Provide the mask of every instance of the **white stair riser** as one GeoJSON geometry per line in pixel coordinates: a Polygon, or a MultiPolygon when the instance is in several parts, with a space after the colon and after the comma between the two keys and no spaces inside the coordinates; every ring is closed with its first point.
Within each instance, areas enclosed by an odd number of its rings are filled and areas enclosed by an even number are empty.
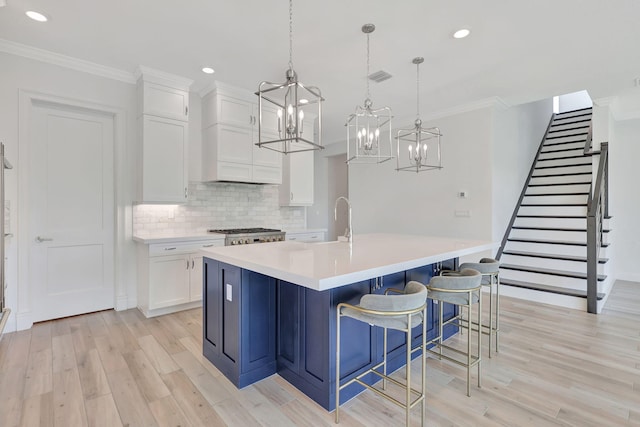
{"type": "Polygon", "coordinates": [[[547,134],[547,137],[569,136],[575,135],[582,134],[587,132],[587,128],[583,129],[575,129],[556,132],[551,132],[547,134]]]}
{"type": "Polygon", "coordinates": [[[517,218],[513,225],[520,226],[543,227],[553,227],[576,228],[586,228],[586,218],[582,218],[574,219],[570,218],[566,219],[550,218],[517,218]]]}
{"type": "Polygon", "coordinates": [[[564,185],[554,186],[540,186],[528,187],[526,195],[532,195],[544,193],[562,194],[563,193],[588,193],[590,188],[590,183],[585,183],[583,184],[564,185]]]}
{"type": "Polygon", "coordinates": [[[556,205],[571,204],[583,204],[587,202],[587,195],[560,195],[556,196],[538,195],[525,195],[523,202],[525,204],[552,204],[556,205]]]}
{"type": "Polygon", "coordinates": [[[552,215],[575,216],[586,216],[586,206],[567,206],[557,207],[553,206],[549,207],[541,206],[520,206],[518,213],[520,215],[552,215]]]}
{"type": "Polygon", "coordinates": [[[586,242],[586,232],[555,231],[545,230],[512,229],[509,238],[526,238],[530,239],[553,240],[586,242]]]}
{"type": "Polygon", "coordinates": [[[541,156],[548,156],[556,152],[556,154],[564,153],[563,151],[557,152],[557,150],[563,150],[570,149],[574,150],[570,153],[579,154],[583,152],[585,141],[581,140],[568,144],[552,145],[554,140],[548,140],[547,144],[544,144],[541,156]]]}
{"type": "Polygon", "coordinates": [[[527,272],[512,270],[500,269],[500,274],[501,280],[509,279],[532,283],[571,289],[581,289],[586,290],[586,279],[580,279],[536,273],[527,272]]]}
{"type": "Polygon", "coordinates": [[[586,247],[582,246],[564,245],[559,245],[540,243],[519,242],[515,241],[509,241],[504,249],[509,250],[528,252],[535,252],[553,254],[562,254],[580,256],[586,256],[586,247]]]}
{"type": "Polygon", "coordinates": [[[589,121],[582,121],[589,119],[580,117],[581,118],[576,118],[572,120],[562,120],[554,121],[550,130],[553,131],[560,130],[564,130],[572,128],[580,127],[589,125],[589,121]]]}
{"type": "MultiPolygon", "coordinates": [[[[500,260],[500,264],[508,264],[533,267],[543,268],[567,271],[572,271],[586,273],[587,271],[587,263],[583,262],[560,260],[543,258],[519,256],[503,254],[500,260]]],[[[605,274],[606,268],[605,269],[606,264],[598,264],[598,274],[605,274]]]]}
{"type": "Polygon", "coordinates": [[[543,292],[527,289],[509,286],[504,286],[501,290],[501,295],[507,296],[520,299],[559,306],[586,312],[587,309],[586,298],[582,298],[556,294],[547,292],[543,292]]]}
{"type": "MultiPolygon", "coordinates": [[[[512,230],[509,238],[521,238],[547,240],[555,240],[577,242],[587,242],[587,232],[558,231],[540,230],[513,229],[512,230]]],[[[602,242],[605,243],[610,243],[610,233],[603,233],[602,242]]]]}
{"type": "MultiPolygon", "coordinates": [[[[585,158],[586,157],[574,158],[569,158],[565,157],[565,158],[551,160],[543,159],[538,159],[536,164],[536,168],[542,167],[557,166],[575,166],[579,164],[588,163],[592,166],[591,157],[585,158]]],[[[554,157],[561,157],[559,156],[551,156],[554,157]]]]}
{"type": "Polygon", "coordinates": [[[548,164],[541,164],[537,165],[534,171],[534,176],[539,175],[546,175],[553,174],[551,175],[567,174],[585,172],[592,172],[592,164],[580,165],[568,165],[560,167],[546,168],[546,166],[552,166],[548,164]]]}
{"type": "Polygon", "coordinates": [[[556,114],[554,118],[554,123],[556,123],[569,118],[580,116],[582,118],[590,118],[592,113],[591,110],[584,110],[580,111],[566,112],[556,114]]]}
{"type": "Polygon", "coordinates": [[[541,184],[564,183],[572,183],[576,182],[587,183],[591,183],[592,172],[588,170],[589,174],[583,175],[556,176],[548,177],[538,177],[532,176],[530,184],[541,184]]]}

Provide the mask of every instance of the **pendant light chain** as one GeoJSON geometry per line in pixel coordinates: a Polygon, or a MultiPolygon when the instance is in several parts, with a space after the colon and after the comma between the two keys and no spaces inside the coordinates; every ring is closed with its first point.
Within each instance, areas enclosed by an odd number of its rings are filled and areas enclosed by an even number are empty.
{"type": "Polygon", "coordinates": [[[293,69],[292,57],[293,45],[293,27],[292,6],[293,0],[289,0],[289,45],[290,43],[289,50],[289,69],[293,69]]]}
{"type": "Polygon", "coordinates": [[[366,99],[370,99],[370,87],[369,83],[370,65],[370,35],[371,34],[367,33],[367,61],[366,65],[367,69],[366,76],[366,99]]]}
{"type": "Polygon", "coordinates": [[[417,69],[417,79],[416,83],[417,89],[417,117],[419,120],[420,116],[420,77],[419,73],[420,67],[420,63],[416,63],[417,69]]]}

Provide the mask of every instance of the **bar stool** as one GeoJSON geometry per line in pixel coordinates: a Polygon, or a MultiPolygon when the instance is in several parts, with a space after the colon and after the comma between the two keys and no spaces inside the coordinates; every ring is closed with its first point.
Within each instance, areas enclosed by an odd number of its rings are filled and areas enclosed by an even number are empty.
{"type": "Polygon", "coordinates": [[[464,263],[460,266],[460,270],[467,268],[473,269],[479,271],[482,276],[482,286],[489,286],[489,325],[483,325],[483,333],[489,336],[489,358],[492,358],[492,348],[493,338],[495,334],[495,352],[499,353],[499,320],[500,312],[499,307],[500,301],[499,294],[499,262],[491,258],[483,258],[477,263],[464,263]],[[496,286],[495,307],[493,304],[493,292],[494,282],[496,286]]]}
{"type": "Polygon", "coordinates": [[[481,346],[482,304],[480,296],[482,274],[474,269],[463,269],[458,272],[446,272],[442,275],[433,277],[427,287],[430,299],[438,302],[438,335],[433,339],[427,342],[427,345],[433,344],[439,350],[426,349],[431,353],[467,368],[467,396],[470,396],[471,369],[476,365],[478,370],[478,387],[481,387],[481,346]],[[468,328],[467,341],[467,348],[466,352],[450,346],[443,343],[443,326],[452,323],[461,328],[468,328]],[[478,317],[477,342],[478,348],[477,355],[473,355],[471,351],[471,334],[473,330],[471,319],[472,304],[478,303],[478,317]],[[443,313],[442,306],[444,302],[456,305],[461,308],[466,307],[468,321],[462,318],[462,310],[451,319],[443,323],[443,313]],[[443,354],[443,349],[445,349],[458,356],[443,354]],[[464,361],[460,356],[466,356],[464,361]]]}
{"type": "Polygon", "coordinates": [[[339,423],[340,390],[356,382],[405,409],[406,413],[406,426],[410,424],[410,410],[420,402],[421,408],[421,426],[425,424],[426,368],[426,354],[422,351],[422,378],[420,391],[411,387],[411,357],[414,351],[418,351],[425,348],[426,332],[426,309],[427,289],[422,283],[411,281],[406,285],[404,290],[388,289],[385,295],[368,294],[361,297],[359,305],[353,305],[346,303],[340,303],[337,307],[336,338],[336,385],[335,422],[339,423]],[[341,385],[340,380],[340,319],[345,316],[376,326],[382,327],[384,331],[383,352],[383,361],[357,376],[341,385]],[[395,329],[406,333],[406,384],[387,376],[387,329],[395,329]],[[387,381],[403,388],[406,392],[406,398],[403,403],[385,392],[387,381]],[[411,336],[412,328],[422,324],[422,344],[418,347],[411,349],[411,336]],[[382,378],[382,387],[380,388],[365,383],[362,378],[370,373],[382,378]],[[412,393],[417,397],[412,401],[412,393]],[[390,296],[389,292],[398,293],[390,296]]]}

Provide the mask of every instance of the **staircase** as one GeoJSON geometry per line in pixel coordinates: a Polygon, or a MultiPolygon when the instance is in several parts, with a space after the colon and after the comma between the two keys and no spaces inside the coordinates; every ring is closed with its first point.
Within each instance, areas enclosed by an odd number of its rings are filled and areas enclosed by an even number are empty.
{"type": "MultiPolygon", "coordinates": [[[[587,216],[590,190],[592,182],[592,154],[599,154],[589,152],[591,139],[591,108],[554,114],[539,149],[520,201],[497,257],[501,261],[500,274],[503,294],[535,301],[549,303],[583,310],[587,309],[587,216]]],[[[607,262],[606,253],[609,218],[604,218],[597,262],[598,301],[602,301],[606,294],[600,290],[607,288],[607,262]]]]}

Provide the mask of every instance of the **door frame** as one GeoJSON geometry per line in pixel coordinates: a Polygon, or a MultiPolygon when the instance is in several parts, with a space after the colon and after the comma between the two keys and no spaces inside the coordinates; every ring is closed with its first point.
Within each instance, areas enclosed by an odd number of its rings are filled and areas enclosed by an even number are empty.
{"type": "Polygon", "coordinates": [[[16,313],[17,330],[29,329],[33,324],[32,306],[34,297],[29,272],[29,243],[28,238],[29,222],[27,214],[19,214],[29,212],[29,165],[30,146],[29,124],[33,118],[33,102],[40,102],[59,105],[65,107],[78,108],[109,115],[113,118],[114,128],[113,178],[114,190],[114,306],[116,310],[128,309],[128,301],[125,254],[127,233],[125,225],[131,222],[131,202],[125,202],[128,174],[126,155],[126,112],[122,108],[46,93],[19,89],[19,129],[18,140],[19,144],[18,161],[18,273],[17,281],[18,297],[16,313]]]}

